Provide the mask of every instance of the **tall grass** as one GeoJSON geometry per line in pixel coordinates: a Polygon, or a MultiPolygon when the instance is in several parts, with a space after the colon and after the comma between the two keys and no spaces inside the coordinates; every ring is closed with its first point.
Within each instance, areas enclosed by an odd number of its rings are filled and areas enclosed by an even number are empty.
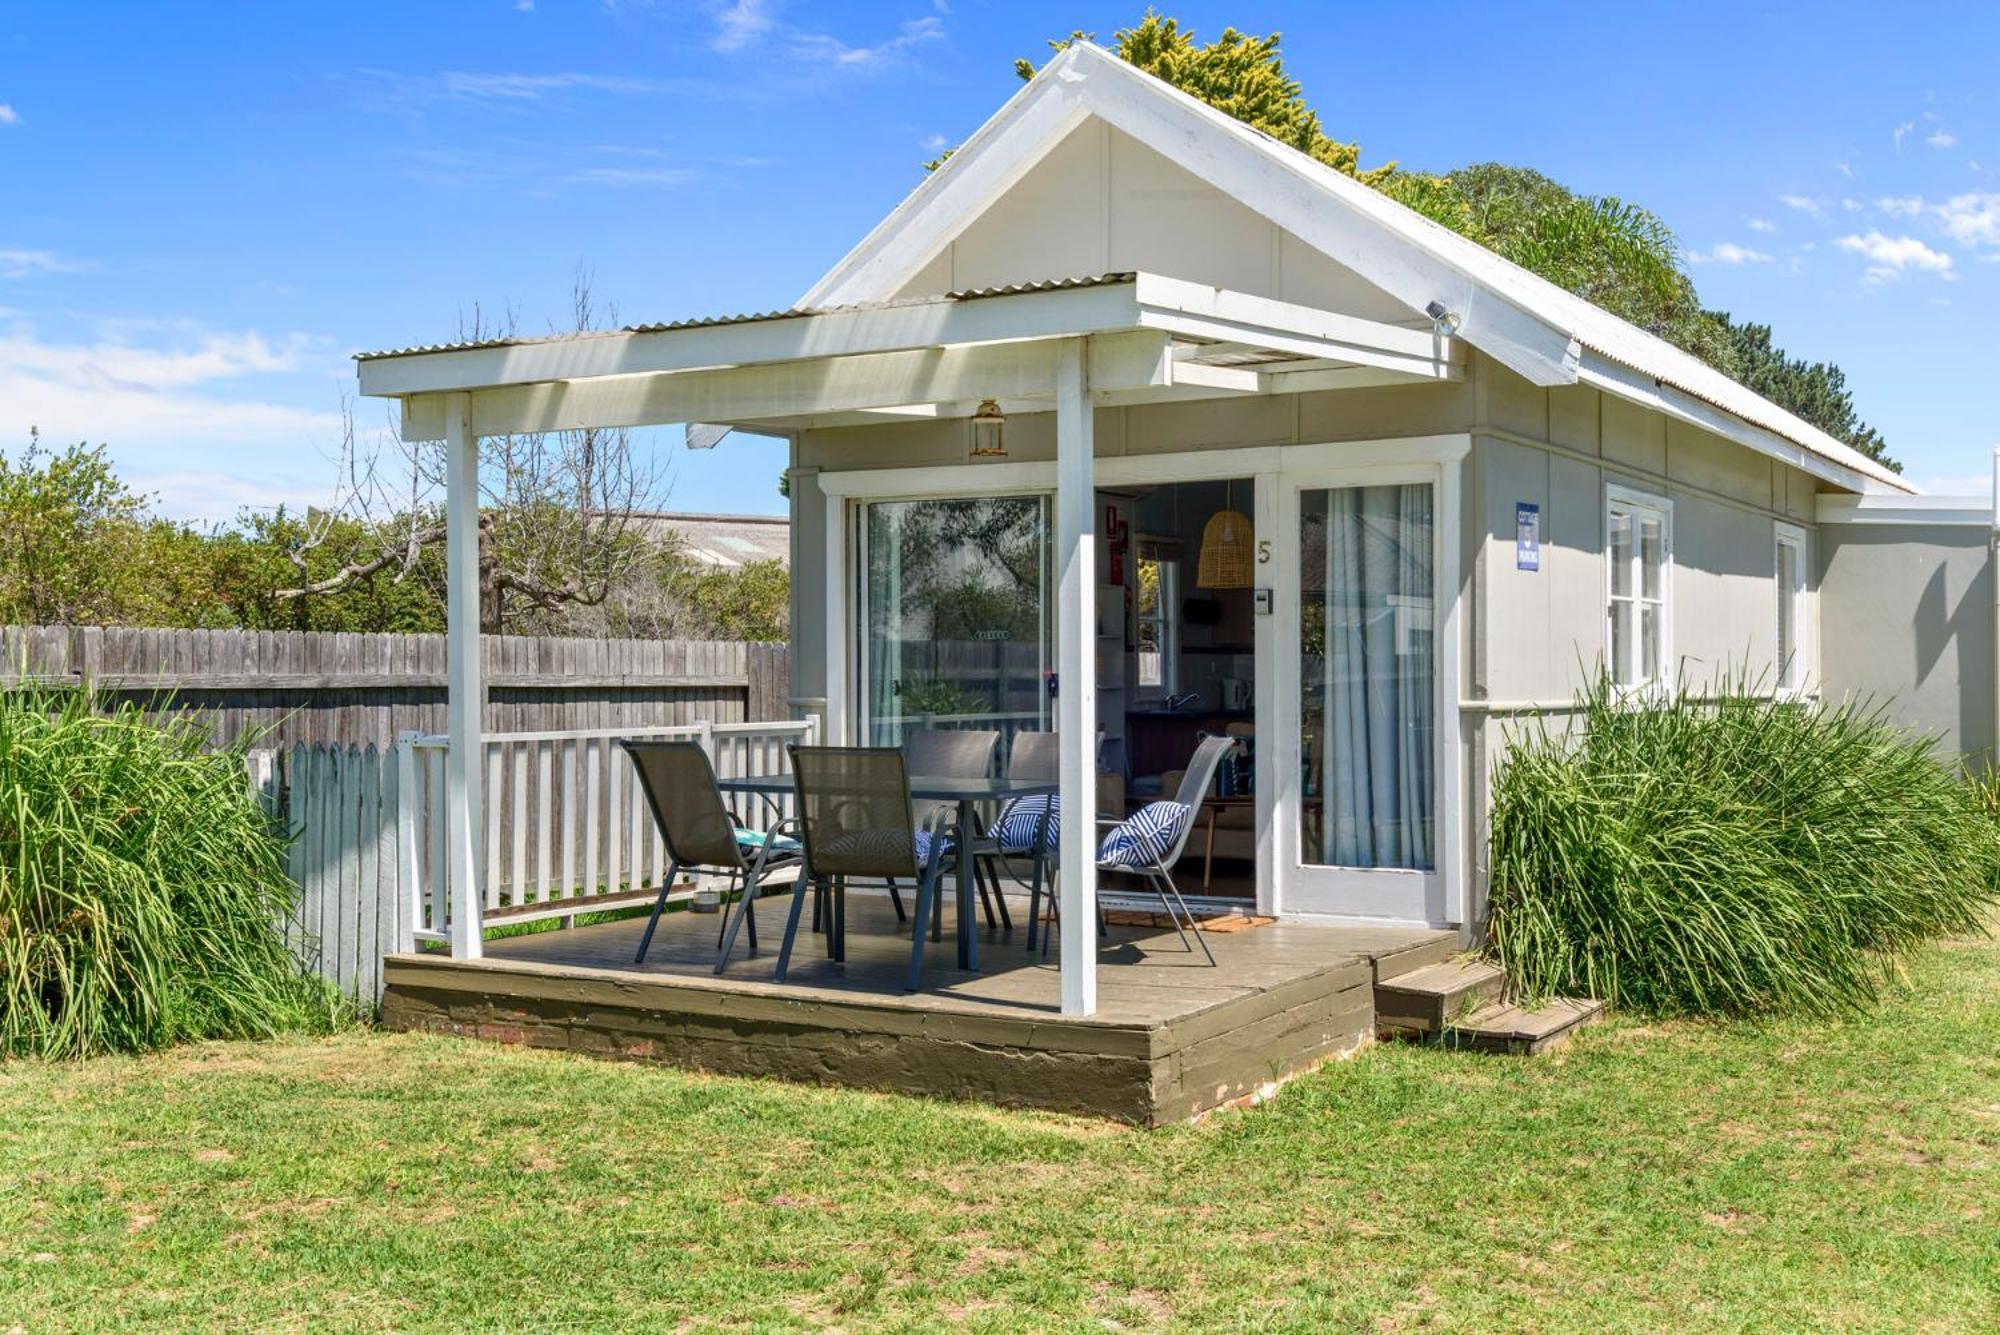
{"type": "Polygon", "coordinates": [[[248,791],[241,752],[205,753],[198,730],[184,723],[154,724],[129,706],[100,717],[80,692],[0,691],[0,1055],[62,1057],[154,1047],[204,1037],[266,1036],[286,1029],[325,1027],[337,1011],[329,989],[300,975],[279,927],[294,902],[282,841],[248,791]]]}
{"type": "Polygon", "coordinates": [[[1684,687],[1673,699],[1636,707],[1601,682],[1580,698],[1575,728],[1558,729],[1538,719],[1517,736],[1493,789],[1490,948],[1518,987],[1531,994],[1588,994],[1637,1010],[1674,1014],[1835,1013],[1869,1005],[1896,967],[1896,954],[1937,935],[1977,930],[2000,881],[2000,828],[1977,786],[1934,754],[1933,741],[1896,730],[1876,707],[1779,702],[1756,696],[1753,683],[1737,676],[1698,696],[1684,687]]]}

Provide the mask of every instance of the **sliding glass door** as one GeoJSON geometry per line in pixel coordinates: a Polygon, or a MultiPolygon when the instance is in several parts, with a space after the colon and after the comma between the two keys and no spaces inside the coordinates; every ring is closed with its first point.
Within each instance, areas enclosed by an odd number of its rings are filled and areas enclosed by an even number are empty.
{"type": "Polygon", "coordinates": [[[863,617],[860,738],[869,745],[899,745],[909,731],[921,728],[993,728],[1009,740],[1015,732],[1049,728],[1050,708],[1046,680],[1052,659],[1049,499],[1033,496],[877,501],[862,507],[863,617]]]}

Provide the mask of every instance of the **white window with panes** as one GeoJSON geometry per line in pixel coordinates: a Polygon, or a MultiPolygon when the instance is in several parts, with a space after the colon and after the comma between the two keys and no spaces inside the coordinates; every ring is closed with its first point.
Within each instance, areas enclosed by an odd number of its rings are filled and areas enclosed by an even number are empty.
{"type": "Polygon", "coordinates": [[[1779,693],[1789,695],[1802,692],[1806,686],[1808,664],[1805,633],[1807,625],[1806,531],[1800,526],[1777,522],[1774,526],[1774,557],[1776,608],[1776,686],[1779,693]]]}
{"type": "Polygon", "coordinates": [[[1607,667],[1614,685],[1635,689],[1668,685],[1671,661],[1672,503],[1667,499],[1612,484],[1606,491],[1607,612],[1607,667]]]}

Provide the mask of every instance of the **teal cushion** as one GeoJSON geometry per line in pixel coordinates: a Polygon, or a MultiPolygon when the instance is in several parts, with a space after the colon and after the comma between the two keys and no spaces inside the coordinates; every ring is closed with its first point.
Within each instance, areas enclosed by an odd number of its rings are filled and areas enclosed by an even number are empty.
{"type": "Polygon", "coordinates": [[[736,841],[740,846],[753,849],[762,848],[768,841],[773,851],[791,852],[799,849],[798,841],[786,836],[778,836],[774,839],[764,832],[738,827],[734,831],[736,841]]]}

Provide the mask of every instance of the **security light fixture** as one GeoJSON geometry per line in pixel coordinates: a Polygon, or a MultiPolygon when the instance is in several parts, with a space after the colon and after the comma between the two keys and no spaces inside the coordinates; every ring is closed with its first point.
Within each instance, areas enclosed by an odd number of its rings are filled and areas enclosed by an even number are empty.
{"type": "Polygon", "coordinates": [[[1461,324],[1461,316],[1448,310],[1442,303],[1434,300],[1426,305],[1425,312],[1433,321],[1436,334],[1440,337],[1448,338],[1456,334],[1461,324]]]}

